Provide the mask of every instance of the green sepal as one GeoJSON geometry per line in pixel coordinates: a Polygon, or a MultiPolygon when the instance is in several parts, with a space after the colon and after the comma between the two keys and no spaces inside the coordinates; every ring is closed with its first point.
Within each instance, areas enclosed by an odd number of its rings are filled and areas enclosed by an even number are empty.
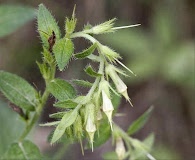
{"type": "Polygon", "coordinates": [[[56,128],[53,135],[51,142],[52,144],[59,140],[62,137],[66,130],[66,128],[73,124],[76,119],[78,114],[78,110],[76,109],[74,110],[69,112],[64,115],[59,124],[56,128]]]}
{"type": "Polygon", "coordinates": [[[64,109],[75,108],[78,104],[72,100],[70,99],[64,101],[60,101],[54,104],[55,107],[64,108],[64,109]]]}
{"type": "Polygon", "coordinates": [[[76,58],[83,59],[92,54],[96,48],[97,47],[97,43],[95,43],[88,48],[81,52],[74,55],[75,57],[76,58]]]}
{"type": "Polygon", "coordinates": [[[2,159],[6,159],[9,160],[13,159],[22,160],[28,160],[43,159],[43,157],[40,152],[38,147],[30,141],[29,140],[25,140],[21,142],[18,142],[12,143],[6,153],[4,154],[2,159]]]}
{"type": "Polygon", "coordinates": [[[65,100],[74,98],[76,96],[76,92],[74,88],[71,84],[66,81],[62,79],[56,79],[58,78],[51,80],[49,84],[48,85],[48,89],[51,94],[56,98],[61,101],[65,101],[65,100]]]}
{"type": "Polygon", "coordinates": [[[38,31],[39,33],[44,46],[48,49],[49,49],[49,45],[48,40],[50,36],[51,36],[53,31],[54,31],[55,35],[57,40],[60,39],[60,30],[55,19],[54,18],[51,14],[43,4],[40,4],[39,6],[37,18],[38,24],[38,31]]]}
{"type": "Polygon", "coordinates": [[[76,80],[72,80],[73,83],[80,86],[85,87],[92,87],[93,84],[92,83],[88,81],[75,79],[76,80]]]}
{"type": "Polygon", "coordinates": [[[74,7],[71,19],[67,18],[66,17],[65,26],[66,35],[69,35],[74,32],[76,26],[77,20],[75,17],[75,8],[77,7],[74,7]]]}
{"type": "Polygon", "coordinates": [[[14,74],[3,71],[0,71],[0,90],[5,96],[5,97],[17,106],[23,109],[29,110],[30,111],[34,111],[36,106],[37,106],[37,101],[36,97],[38,94],[36,91],[27,81],[20,77],[14,74]]]}
{"type": "Polygon", "coordinates": [[[148,120],[150,116],[153,109],[153,106],[152,106],[144,113],[136,120],[131,124],[127,131],[128,134],[131,135],[135,133],[141,129],[145,124],[148,120]]]}
{"type": "Polygon", "coordinates": [[[93,77],[99,77],[103,75],[99,73],[98,73],[93,69],[91,65],[88,65],[85,69],[84,71],[90,76],[93,77]]]}
{"type": "Polygon", "coordinates": [[[71,40],[72,39],[64,38],[57,41],[56,40],[55,46],[54,44],[53,50],[55,57],[56,61],[60,71],[62,71],[68,63],[73,53],[74,49],[74,45],[71,40]]]}

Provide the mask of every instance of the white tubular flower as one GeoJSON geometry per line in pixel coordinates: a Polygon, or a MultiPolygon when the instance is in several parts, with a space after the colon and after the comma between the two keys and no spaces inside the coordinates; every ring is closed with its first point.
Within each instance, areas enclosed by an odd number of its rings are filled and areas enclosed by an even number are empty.
{"type": "Polygon", "coordinates": [[[96,131],[96,127],[93,121],[92,120],[91,116],[89,116],[87,120],[86,129],[86,130],[88,133],[95,132],[96,131]]]}
{"type": "Polygon", "coordinates": [[[116,146],[115,151],[117,155],[119,160],[123,160],[125,155],[126,151],[124,144],[124,143],[121,137],[120,137],[118,138],[117,138],[116,142],[116,146]]]}
{"type": "Polygon", "coordinates": [[[114,108],[111,101],[107,95],[104,90],[102,90],[102,94],[103,104],[102,109],[103,107],[103,111],[106,115],[110,124],[111,128],[111,130],[113,130],[112,123],[112,113],[114,109],[114,108]]]}
{"type": "Polygon", "coordinates": [[[94,117],[94,107],[96,107],[92,104],[89,104],[85,107],[88,109],[86,123],[86,128],[85,128],[88,133],[92,149],[93,152],[93,143],[94,135],[96,131],[96,127],[94,117]]]}
{"type": "Polygon", "coordinates": [[[118,93],[122,94],[125,98],[130,104],[132,106],[133,106],[128,95],[127,91],[127,87],[126,85],[121,79],[116,72],[117,69],[112,65],[108,65],[106,68],[106,74],[110,76],[115,85],[118,92],[118,93]]]}

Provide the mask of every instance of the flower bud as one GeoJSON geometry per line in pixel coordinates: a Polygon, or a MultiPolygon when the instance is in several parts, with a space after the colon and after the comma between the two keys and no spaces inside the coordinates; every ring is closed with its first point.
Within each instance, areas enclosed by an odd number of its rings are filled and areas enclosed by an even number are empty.
{"type": "Polygon", "coordinates": [[[113,28],[112,30],[114,23],[114,22],[116,19],[115,18],[110,20],[95,26],[89,29],[83,31],[86,33],[99,34],[101,34],[110,32],[114,32],[113,28]]]}
{"type": "Polygon", "coordinates": [[[119,160],[123,160],[125,155],[126,150],[125,149],[124,143],[121,137],[118,137],[116,141],[116,146],[115,151],[117,155],[119,160]]]}
{"type": "Polygon", "coordinates": [[[86,117],[87,115],[86,123],[86,128],[85,128],[88,133],[90,142],[92,147],[92,152],[93,150],[93,142],[94,136],[96,129],[95,121],[94,112],[95,107],[94,104],[90,103],[91,104],[87,104],[86,107],[86,117]]]}
{"type": "Polygon", "coordinates": [[[115,59],[117,59],[121,58],[119,54],[118,53],[114,51],[110,48],[104,45],[101,45],[100,49],[102,54],[105,56],[106,56],[107,59],[111,62],[115,62],[115,59]]]}
{"type": "Polygon", "coordinates": [[[114,108],[111,101],[107,95],[104,90],[102,90],[102,94],[103,104],[102,108],[104,113],[105,113],[107,117],[111,127],[111,130],[113,130],[112,125],[112,113],[114,109],[114,108]]]}
{"type": "Polygon", "coordinates": [[[118,93],[122,94],[125,98],[130,104],[132,106],[133,106],[128,95],[127,91],[127,87],[126,85],[121,79],[116,72],[116,70],[114,66],[112,65],[108,65],[106,68],[106,74],[110,76],[115,85],[118,92],[118,93]]]}
{"type": "Polygon", "coordinates": [[[110,94],[109,87],[110,86],[108,81],[104,80],[102,80],[99,84],[99,93],[101,94],[102,91],[104,90],[104,91],[108,97],[109,98],[110,98],[110,94]]]}

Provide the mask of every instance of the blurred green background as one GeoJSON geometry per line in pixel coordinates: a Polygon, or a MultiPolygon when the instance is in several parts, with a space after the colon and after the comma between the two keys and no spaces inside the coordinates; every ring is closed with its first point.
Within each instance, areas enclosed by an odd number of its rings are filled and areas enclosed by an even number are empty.
{"type": "MultiPolygon", "coordinates": [[[[123,79],[128,85],[128,91],[134,105],[131,109],[126,102],[122,100],[119,111],[121,113],[126,113],[126,116],[113,118],[126,130],[130,123],[143,113],[150,105],[154,105],[154,111],[149,121],[144,128],[137,133],[134,137],[144,139],[149,133],[153,132],[156,138],[153,152],[154,156],[158,159],[174,160],[185,159],[191,160],[195,159],[195,118],[195,45],[195,11],[193,7],[195,4],[194,0],[139,0],[135,1],[131,0],[71,0],[46,0],[29,1],[19,0],[0,0],[0,7],[5,4],[15,6],[21,5],[27,7],[37,8],[38,4],[43,3],[46,5],[56,18],[63,32],[63,26],[65,16],[71,16],[74,5],[76,3],[76,15],[78,19],[77,31],[81,30],[85,24],[89,23],[93,25],[98,24],[115,16],[118,20],[116,26],[140,23],[139,27],[121,30],[115,33],[97,36],[97,38],[121,54],[123,58],[122,62],[128,66],[137,76],[123,79]]],[[[1,25],[5,25],[6,21],[2,19],[3,12],[0,10],[0,69],[5,70],[20,75],[26,79],[37,88],[44,89],[44,84],[35,61],[41,59],[41,46],[39,36],[36,30],[36,21],[33,14],[24,10],[18,16],[16,11],[16,17],[15,21],[11,20],[16,27],[13,33],[5,34],[1,29],[1,25]],[[17,26],[17,21],[25,25],[17,26]]],[[[6,99],[1,96],[0,109],[0,154],[3,153],[12,139],[19,134],[18,130],[22,127],[22,123],[15,125],[19,120],[17,116],[11,110],[8,106],[6,99]]],[[[65,159],[89,159],[101,159],[101,155],[107,151],[111,150],[111,143],[107,142],[102,148],[99,148],[92,153],[88,150],[83,158],[77,145],[73,145],[67,150],[65,159]]],[[[78,61],[72,61],[64,74],[57,71],[57,76],[67,79],[78,78],[88,78],[81,70],[89,61],[78,61]]],[[[46,138],[49,133],[50,129],[37,127],[31,136],[43,152],[51,151],[54,147],[50,147],[46,142],[46,138]]],[[[41,121],[49,121],[48,114],[56,111],[51,104],[53,100],[51,97],[44,111],[41,121]]],[[[82,38],[75,41],[75,52],[80,51],[88,45],[82,38]]],[[[7,31],[10,29],[8,25],[7,31]]]]}

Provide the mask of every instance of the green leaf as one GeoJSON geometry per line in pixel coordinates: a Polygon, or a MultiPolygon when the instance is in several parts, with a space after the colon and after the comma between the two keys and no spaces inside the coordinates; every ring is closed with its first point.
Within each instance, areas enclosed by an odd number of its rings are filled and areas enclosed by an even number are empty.
{"type": "Polygon", "coordinates": [[[37,104],[36,103],[36,95],[38,94],[34,88],[25,80],[18,76],[17,75],[2,71],[0,71],[0,90],[5,96],[8,99],[17,106],[21,108],[33,111],[37,104]]]}
{"type": "Polygon", "coordinates": [[[88,81],[75,79],[76,80],[73,80],[71,81],[77,85],[84,87],[92,87],[93,84],[89,82],[88,81]]]}
{"type": "Polygon", "coordinates": [[[88,48],[81,52],[74,55],[76,58],[80,58],[81,59],[85,58],[93,53],[97,46],[97,43],[95,43],[88,48]]]}
{"type": "Polygon", "coordinates": [[[55,126],[59,124],[61,122],[59,121],[55,121],[53,122],[48,122],[44,124],[39,124],[39,126],[55,126]]]}
{"type": "Polygon", "coordinates": [[[95,134],[94,141],[94,146],[95,148],[101,146],[103,144],[110,138],[111,134],[110,125],[106,122],[108,121],[103,121],[105,122],[101,124],[99,128],[99,135],[97,134],[95,134]]]}
{"type": "Polygon", "coordinates": [[[51,36],[53,31],[54,31],[57,40],[60,39],[60,31],[56,21],[49,11],[47,9],[43,4],[40,4],[39,6],[37,18],[38,24],[38,29],[41,39],[43,43],[46,48],[49,48],[49,45],[48,40],[50,36],[51,36]]]}
{"type": "Polygon", "coordinates": [[[0,8],[0,18],[1,16],[0,25],[0,37],[2,37],[8,35],[12,33],[16,30],[22,26],[26,23],[34,18],[35,18],[35,13],[36,13],[34,9],[30,7],[25,6],[13,5],[1,5],[0,8]]]}
{"type": "Polygon", "coordinates": [[[24,129],[25,125],[24,121],[20,118],[18,114],[15,114],[12,109],[10,109],[9,105],[8,107],[8,103],[5,103],[0,100],[0,128],[1,126],[0,133],[0,157],[5,153],[8,147],[11,143],[17,139],[18,139],[18,135],[21,135],[24,129]],[[14,122],[14,126],[13,124],[14,122]]]}
{"type": "Polygon", "coordinates": [[[69,112],[58,112],[56,113],[50,114],[49,117],[52,118],[60,119],[67,113],[69,112]]]}
{"type": "Polygon", "coordinates": [[[60,71],[62,71],[68,63],[72,55],[74,50],[74,46],[71,40],[72,39],[64,38],[56,42],[53,48],[53,50],[55,57],[56,61],[60,71]]]}
{"type": "Polygon", "coordinates": [[[85,71],[89,76],[94,77],[98,77],[103,75],[98,73],[92,68],[92,66],[91,65],[88,65],[85,70],[85,71]]]}
{"type": "Polygon", "coordinates": [[[48,89],[54,97],[61,101],[66,101],[64,100],[70,99],[75,97],[76,93],[75,89],[73,88],[71,84],[64,80],[60,79],[54,79],[49,83],[48,88],[48,89]]]}
{"type": "Polygon", "coordinates": [[[113,152],[107,152],[103,154],[102,158],[105,160],[113,160],[118,159],[118,157],[116,153],[117,152],[111,151],[113,152]]]}
{"type": "Polygon", "coordinates": [[[136,120],[134,121],[128,129],[128,131],[127,131],[129,135],[131,135],[135,133],[143,127],[149,118],[150,115],[153,109],[153,107],[152,105],[149,109],[136,120]]]}
{"type": "Polygon", "coordinates": [[[150,151],[151,150],[154,143],[154,140],[155,138],[153,133],[151,134],[146,138],[145,138],[143,142],[145,145],[146,146],[148,147],[148,151],[150,151]]]}
{"type": "Polygon", "coordinates": [[[54,104],[55,107],[64,108],[64,109],[71,108],[75,108],[78,104],[72,100],[70,99],[64,101],[60,101],[54,104]]]}
{"type": "Polygon", "coordinates": [[[12,160],[10,159],[25,160],[29,160],[42,159],[43,157],[40,152],[37,146],[30,141],[28,140],[24,140],[26,141],[20,142],[12,143],[10,147],[7,151],[3,157],[3,159],[7,159],[12,160]]]}
{"type": "Polygon", "coordinates": [[[51,142],[52,144],[54,143],[62,137],[65,132],[66,128],[73,124],[76,119],[78,114],[78,110],[76,109],[72,111],[71,111],[64,115],[59,124],[56,128],[53,135],[51,142]]]}
{"type": "Polygon", "coordinates": [[[147,146],[147,143],[142,142],[136,139],[133,139],[132,137],[131,141],[132,145],[134,148],[134,149],[131,153],[131,159],[134,160],[145,159],[147,157],[152,160],[156,160],[155,159],[149,152],[150,150],[150,146],[147,146]]]}

